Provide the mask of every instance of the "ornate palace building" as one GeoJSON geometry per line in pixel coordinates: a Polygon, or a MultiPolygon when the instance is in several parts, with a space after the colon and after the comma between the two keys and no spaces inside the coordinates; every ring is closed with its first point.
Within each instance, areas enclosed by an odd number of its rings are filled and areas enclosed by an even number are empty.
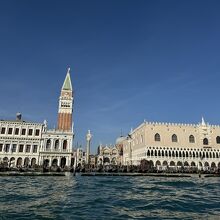
{"type": "Polygon", "coordinates": [[[182,124],[170,123],[144,122],[128,134],[129,135],[120,142],[123,144],[123,165],[140,165],[141,160],[145,159],[151,166],[161,170],[171,167],[175,168],[182,167],[193,167],[204,170],[209,169],[214,169],[220,168],[220,125],[211,125],[205,122],[202,117],[202,122],[197,124],[182,124]]]}
{"type": "Polygon", "coordinates": [[[114,146],[104,146],[102,145],[98,146],[97,159],[97,165],[121,165],[122,163],[122,155],[121,148],[119,148],[117,144],[114,146]]]}
{"type": "Polygon", "coordinates": [[[73,92],[70,74],[70,70],[69,68],[61,90],[61,94],[59,100],[58,119],[57,128],[52,130],[47,128],[47,122],[41,123],[35,123],[23,121],[20,113],[17,114],[16,120],[0,120],[0,162],[8,164],[11,167],[16,167],[40,165],[50,166],[52,165],[64,167],[67,166],[67,167],[71,166],[71,162],[73,139],[74,135],[72,122],[73,102],[73,92]]]}

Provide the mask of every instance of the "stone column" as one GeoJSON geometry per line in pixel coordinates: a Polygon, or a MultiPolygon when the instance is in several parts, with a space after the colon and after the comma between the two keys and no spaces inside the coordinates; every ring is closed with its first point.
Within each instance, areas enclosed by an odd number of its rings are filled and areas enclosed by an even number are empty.
{"type": "Polygon", "coordinates": [[[86,146],[86,164],[89,164],[90,148],[92,135],[91,134],[89,129],[88,132],[86,136],[87,145],[86,146]]]}
{"type": "Polygon", "coordinates": [[[34,146],[32,143],[30,146],[30,154],[33,154],[33,150],[34,146]]]}
{"type": "Polygon", "coordinates": [[[70,156],[67,156],[66,159],[66,166],[68,166],[69,168],[71,161],[70,156]]]}
{"type": "Polygon", "coordinates": [[[50,157],[46,159],[50,160],[49,161],[49,167],[53,166],[52,165],[52,158],[50,157]]]}
{"type": "Polygon", "coordinates": [[[50,151],[53,151],[54,149],[54,143],[55,143],[53,138],[51,138],[51,144],[50,151]]]}
{"type": "Polygon", "coordinates": [[[16,153],[15,151],[16,155],[19,151],[19,144],[20,146],[19,142],[20,141],[17,142],[16,153]]]}
{"type": "Polygon", "coordinates": [[[61,163],[60,165],[61,161],[61,157],[58,157],[58,166],[61,166],[61,163]]]}
{"type": "Polygon", "coordinates": [[[61,152],[62,151],[63,139],[60,139],[59,142],[59,151],[61,152]]]}
{"type": "Polygon", "coordinates": [[[12,153],[12,144],[11,142],[9,152],[12,153]]]}

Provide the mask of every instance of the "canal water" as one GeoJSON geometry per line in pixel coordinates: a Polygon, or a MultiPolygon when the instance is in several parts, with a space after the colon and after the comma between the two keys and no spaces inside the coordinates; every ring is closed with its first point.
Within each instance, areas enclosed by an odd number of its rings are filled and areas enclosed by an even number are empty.
{"type": "Polygon", "coordinates": [[[198,178],[198,176],[190,178],[145,177],[132,177],[120,176],[112,177],[108,176],[98,177],[83,177],[79,175],[75,177],[70,175],[63,177],[0,177],[0,219],[118,219],[199,219],[220,219],[220,178],[215,177],[209,178],[198,178]]]}

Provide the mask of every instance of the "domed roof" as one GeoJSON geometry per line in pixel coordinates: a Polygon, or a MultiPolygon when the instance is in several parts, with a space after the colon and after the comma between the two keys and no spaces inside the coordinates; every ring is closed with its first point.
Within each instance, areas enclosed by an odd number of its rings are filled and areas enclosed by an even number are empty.
{"type": "Polygon", "coordinates": [[[123,136],[121,136],[116,139],[116,144],[118,144],[125,140],[127,138],[123,136]]]}

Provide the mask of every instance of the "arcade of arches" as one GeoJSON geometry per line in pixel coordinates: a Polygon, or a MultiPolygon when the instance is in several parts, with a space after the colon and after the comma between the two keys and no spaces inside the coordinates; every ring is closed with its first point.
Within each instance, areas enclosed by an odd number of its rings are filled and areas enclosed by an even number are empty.
{"type": "Polygon", "coordinates": [[[9,157],[5,156],[7,157],[0,158],[0,163],[3,163],[10,167],[35,167],[35,166],[37,163],[37,158],[33,157],[9,157]]]}
{"type": "Polygon", "coordinates": [[[198,162],[198,166],[196,162],[192,161],[193,162],[183,161],[179,161],[175,162],[171,160],[172,161],[165,161],[167,160],[162,161],[158,160],[154,162],[153,160],[146,160],[146,162],[152,165],[152,167],[160,168],[161,167],[202,167],[216,169],[220,169],[220,162],[217,163],[213,162],[210,163],[206,161],[204,162],[198,162]]]}
{"type": "Polygon", "coordinates": [[[220,168],[220,151],[217,149],[203,149],[205,148],[197,149],[182,148],[162,147],[147,147],[144,153],[140,153],[135,156],[142,159],[140,159],[140,160],[144,159],[151,162],[151,164],[155,167],[161,167],[159,166],[167,167],[165,166],[174,167],[191,167],[216,168],[220,168]]]}
{"type": "Polygon", "coordinates": [[[58,157],[45,157],[41,158],[41,164],[45,167],[51,167],[51,166],[55,167],[59,167],[64,168],[65,166],[69,166],[68,163],[68,158],[64,156],[58,156],[60,157],[56,156],[58,157]]]}
{"type": "Polygon", "coordinates": [[[50,150],[57,151],[67,151],[68,146],[68,142],[65,138],[65,140],[53,139],[49,139],[45,140],[45,150],[52,151],[50,150]]]}

